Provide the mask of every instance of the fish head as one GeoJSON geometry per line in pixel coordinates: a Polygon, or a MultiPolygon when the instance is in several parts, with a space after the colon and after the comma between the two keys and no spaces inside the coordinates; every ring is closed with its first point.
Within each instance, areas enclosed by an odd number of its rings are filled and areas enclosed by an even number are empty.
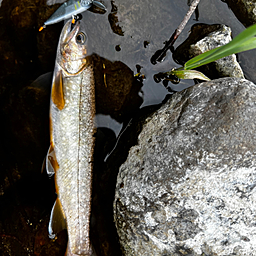
{"type": "Polygon", "coordinates": [[[69,74],[76,74],[83,70],[88,64],[88,39],[87,35],[85,31],[84,24],[79,20],[73,24],[70,19],[64,26],[60,37],[58,51],[57,56],[57,60],[62,68],[69,74]]]}

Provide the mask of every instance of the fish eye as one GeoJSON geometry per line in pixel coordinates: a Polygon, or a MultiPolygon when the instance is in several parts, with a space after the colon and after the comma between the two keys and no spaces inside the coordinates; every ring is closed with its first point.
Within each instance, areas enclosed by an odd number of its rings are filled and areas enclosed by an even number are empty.
{"type": "Polygon", "coordinates": [[[82,32],[80,32],[76,37],[76,42],[79,44],[84,44],[86,40],[86,35],[82,32]]]}

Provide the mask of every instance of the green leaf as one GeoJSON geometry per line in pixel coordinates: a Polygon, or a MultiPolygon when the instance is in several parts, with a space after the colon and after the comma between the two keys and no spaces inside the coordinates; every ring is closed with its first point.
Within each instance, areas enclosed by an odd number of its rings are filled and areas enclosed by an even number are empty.
{"type": "Polygon", "coordinates": [[[169,72],[165,72],[169,75],[170,74],[177,76],[180,79],[199,79],[205,81],[210,81],[210,79],[202,73],[198,71],[194,70],[181,70],[173,69],[173,70],[169,72]]]}
{"type": "Polygon", "coordinates": [[[245,30],[235,37],[232,41],[227,44],[211,50],[197,56],[185,63],[184,68],[186,70],[190,70],[217,60],[230,55],[233,54],[244,51],[250,50],[256,48],[256,38],[254,37],[256,34],[256,23],[245,30]]]}

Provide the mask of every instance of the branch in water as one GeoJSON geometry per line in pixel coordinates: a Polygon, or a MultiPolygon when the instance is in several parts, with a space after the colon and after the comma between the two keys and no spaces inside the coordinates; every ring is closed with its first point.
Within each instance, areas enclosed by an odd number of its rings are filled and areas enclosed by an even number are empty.
{"type": "Polygon", "coordinates": [[[167,50],[171,48],[176,40],[183,30],[188,21],[195,10],[200,1],[201,0],[194,0],[191,4],[189,9],[187,13],[182,21],[178,27],[172,35],[170,39],[166,42],[164,48],[160,50],[156,51],[156,53],[152,56],[151,61],[152,64],[156,64],[157,62],[161,62],[164,57],[165,57],[167,50]]]}

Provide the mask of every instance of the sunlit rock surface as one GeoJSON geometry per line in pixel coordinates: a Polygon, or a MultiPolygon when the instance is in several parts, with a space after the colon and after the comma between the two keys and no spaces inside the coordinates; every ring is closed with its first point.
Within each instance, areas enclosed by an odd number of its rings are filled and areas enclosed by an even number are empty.
{"type": "MultiPolygon", "coordinates": [[[[221,25],[219,29],[211,33],[207,36],[201,40],[194,44],[190,46],[189,53],[192,57],[196,56],[200,54],[215,48],[219,47],[228,43],[232,40],[231,35],[231,30],[228,26],[222,25],[221,25]]],[[[214,63],[217,70],[221,77],[233,77],[244,78],[243,72],[238,62],[235,54],[226,57],[215,61],[214,63]]]]}
{"type": "Polygon", "coordinates": [[[131,148],[126,162],[120,167],[117,181],[114,205],[114,217],[122,249],[125,255],[170,255],[174,256],[183,255],[255,255],[256,247],[256,143],[256,88],[254,84],[244,79],[230,78],[226,78],[204,83],[202,83],[176,94],[156,112],[145,120],[142,131],[139,136],[137,145],[131,148]]]}

